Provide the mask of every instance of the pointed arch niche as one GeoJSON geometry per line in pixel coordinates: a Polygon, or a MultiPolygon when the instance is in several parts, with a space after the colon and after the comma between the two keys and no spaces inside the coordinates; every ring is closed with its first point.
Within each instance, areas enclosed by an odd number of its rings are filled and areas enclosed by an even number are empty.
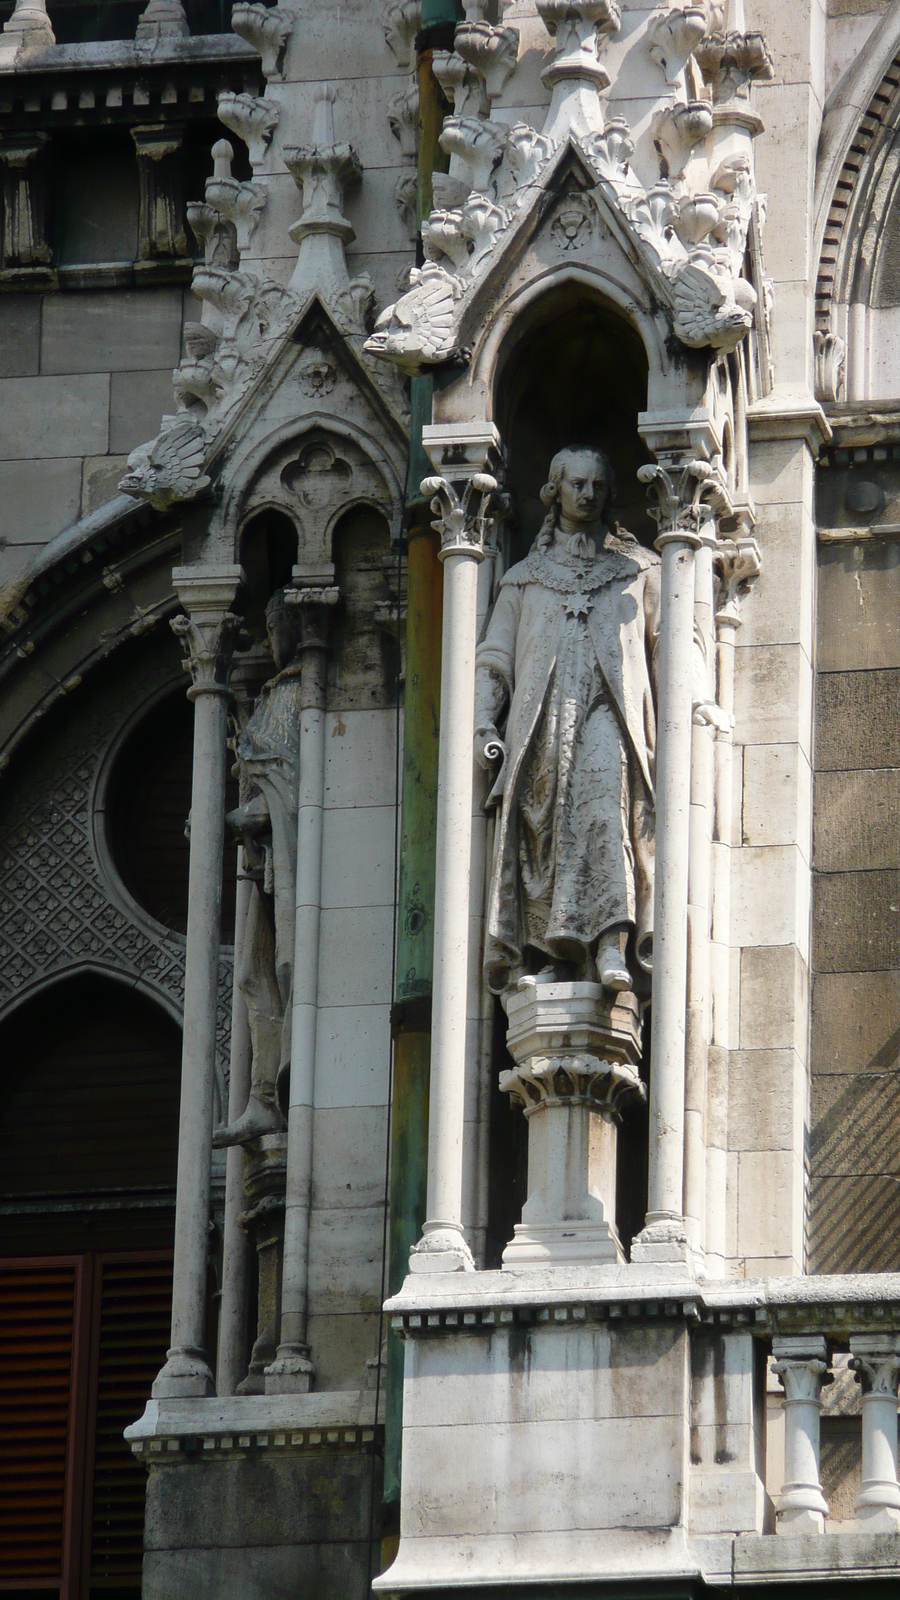
{"type": "Polygon", "coordinates": [[[552,456],[565,445],[582,444],[604,449],[616,473],[617,495],[612,514],[643,542],[650,544],[656,530],[646,511],[646,493],[637,480],[637,468],[651,457],[638,433],[638,413],[647,408],[648,360],[640,336],[624,317],[598,296],[573,283],[566,283],[535,300],[511,329],[498,364],[495,418],[506,449],[507,474],[516,514],[509,559],[518,560],[529,550],[545,516],[540,494],[552,456]]]}

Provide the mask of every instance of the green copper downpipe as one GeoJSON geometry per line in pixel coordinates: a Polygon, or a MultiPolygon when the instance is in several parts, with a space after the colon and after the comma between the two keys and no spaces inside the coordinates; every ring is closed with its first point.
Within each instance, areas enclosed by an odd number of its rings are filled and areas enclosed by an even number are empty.
{"type": "MultiPolygon", "coordinates": [[[[432,377],[412,378],[410,443],[405,522],[408,563],[407,631],[396,985],[392,1017],[393,1055],[391,1162],[389,1193],[389,1292],[396,1293],[405,1278],[410,1250],[420,1236],[425,1217],[427,1159],[441,645],[442,573],[429,505],[420,494],[420,483],[433,470],[422,448],[422,427],[431,421],[432,377]]],[[[416,43],[420,109],[417,199],[418,227],[433,209],[432,173],[447,166],[438,142],[446,107],[432,69],[432,51],[452,48],[454,27],[465,16],[460,0],[422,0],[422,31],[416,43]]],[[[389,1328],[387,1346],[384,1499],[388,1505],[399,1501],[401,1468],[403,1344],[389,1328]]],[[[387,1537],[383,1554],[386,1563],[396,1539],[387,1537]]]]}

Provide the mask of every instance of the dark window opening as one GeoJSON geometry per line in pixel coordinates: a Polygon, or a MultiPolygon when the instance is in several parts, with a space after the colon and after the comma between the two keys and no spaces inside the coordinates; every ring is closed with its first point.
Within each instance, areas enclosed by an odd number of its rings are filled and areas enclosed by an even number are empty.
{"type": "MultiPolygon", "coordinates": [[[[179,933],[186,933],[188,902],[189,842],[185,832],[191,806],[193,734],[193,707],[180,689],[148,714],[131,735],[120,752],[111,777],[106,800],[107,837],[113,860],[128,892],[155,920],[179,933]]],[[[223,863],[222,942],[233,943],[236,870],[236,853],[233,842],[226,838],[223,863]]],[[[237,783],[229,776],[226,788],[226,810],[238,806],[237,783]]]]}

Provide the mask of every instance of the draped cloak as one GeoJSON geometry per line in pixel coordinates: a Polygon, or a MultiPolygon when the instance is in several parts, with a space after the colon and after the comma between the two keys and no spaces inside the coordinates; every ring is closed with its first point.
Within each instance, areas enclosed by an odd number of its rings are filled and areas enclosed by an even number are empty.
{"type": "Polygon", "coordinates": [[[507,754],[487,804],[499,806],[486,936],[485,966],[490,986],[499,992],[524,965],[527,945],[563,960],[592,953],[605,929],[624,924],[634,929],[637,960],[648,969],[651,961],[654,841],[655,673],[659,603],[659,557],[618,528],[595,553],[581,555],[558,543],[546,552],[535,550],[506,574],[476,658],[476,728],[502,727],[507,754]]]}

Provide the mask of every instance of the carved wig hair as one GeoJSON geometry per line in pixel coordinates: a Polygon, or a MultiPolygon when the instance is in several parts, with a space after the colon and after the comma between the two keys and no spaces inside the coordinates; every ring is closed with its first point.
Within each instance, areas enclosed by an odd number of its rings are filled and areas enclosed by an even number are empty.
{"type": "MultiPolygon", "coordinates": [[[[551,460],[548,479],[541,491],[541,500],[549,508],[535,542],[535,550],[545,552],[552,547],[559,524],[559,492],[564,470],[573,456],[588,454],[594,457],[602,467],[608,489],[607,504],[613,503],[616,492],[616,481],[612,466],[606,453],[600,449],[588,446],[570,446],[559,451],[551,460]]],[[[583,534],[575,534],[570,540],[570,548],[575,555],[589,555],[594,553],[593,541],[583,534]]]]}

